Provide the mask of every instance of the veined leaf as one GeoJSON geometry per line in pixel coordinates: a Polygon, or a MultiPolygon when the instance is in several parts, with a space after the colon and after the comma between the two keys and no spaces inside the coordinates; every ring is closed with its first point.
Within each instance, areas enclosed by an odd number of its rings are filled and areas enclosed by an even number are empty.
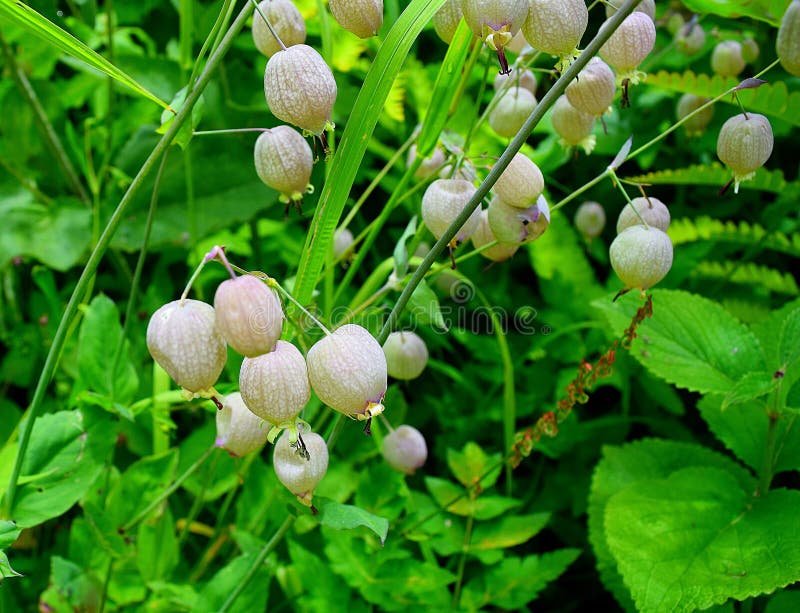
{"type": "Polygon", "coordinates": [[[165,109],[174,112],[172,108],[102,56],[69,33],[51,22],[22,1],[1,0],[0,5],[0,16],[24,28],[34,35],[57,47],[65,53],[83,61],[93,68],[101,71],[142,96],[158,104],[165,109]]]}
{"type": "MultiPolygon", "coordinates": [[[[700,164],[682,168],[661,170],[629,178],[631,181],[649,184],[666,184],[673,185],[677,184],[723,186],[729,182],[732,176],[732,172],[717,162],[706,165],[700,164]]],[[[781,170],[772,171],[762,168],[757,170],[754,179],[741,182],[740,189],[749,189],[776,193],[780,193],[787,189],[787,183],[781,170]]]]}
{"type": "Polygon", "coordinates": [[[792,274],[750,262],[745,264],[734,260],[728,260],[724,262],[706,261],[698,263],[691,276],[692,278],[713,279],[728,283],[733,283],[750,286],[760,286],[772,292],[793,296],[799,295],[800,291],[792,274]]]}
{"type": "Polygon", "coordinates": [[[749,17],[766,22],[776,27],[779,25],[780,19],[791,0],[753,0],[746,2],[739,0],[684,0],[684,4],[692,11],[698,13],[710,13],[729,18],[749,17]]]}
{"type": "Polygon", "coordinates": [[[779,232],[769,232],[758,224],[750,224],[745,221],[737,222],[720,220],[706,216],[694,219],[682,218],[673,220],[668,230],[668,234],[675,246],[702,240],[735,243],[744,246],[753,246],[757,244],[761,247],[800,257],[800,234],[787,235],[779,232]]]}
{"type": "Polygon", "coordinates": [[[436,12],[443,4],[445,0],[412,0],[388,33],[369,69],[343,133],[312,221],[296,276],[294,291],[296,299],[303,305],[310,300],[332,242],[334,233],[375,125],[395,79],[414,41],[436,12]]]}
{"type": "MultiPolygon", "coordinates": [[[[789,92],[784,81],[766,84],[754,89],[745,89],[737,91],[737,96],[745,109],[785,121],[795,126],[800,126],[800,91],[789,92]]],[[[740,81],[732,77],[710,76],[689,71],[682,73],[672,73],[665,71],[660,71],[654,74],[648,74],[647,83],[664,89],[705,97],[713,98],[736,86],[740,81]]],[[[729,96],[721,100],[738,106],[729,96]]]]}

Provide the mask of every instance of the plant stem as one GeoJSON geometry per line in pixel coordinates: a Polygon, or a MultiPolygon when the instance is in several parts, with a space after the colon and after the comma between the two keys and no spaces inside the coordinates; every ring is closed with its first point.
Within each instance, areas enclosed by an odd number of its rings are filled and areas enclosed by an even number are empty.
{"type": "Polygon", "coordinates": [[[5,516],[10,516],[14,501],[23,460],[29,443],[33,425],[40,411],[45,392],[53,376],[59,356],[66,340],[68,329],[80,302],[129,206],[158,160],[170,145],[179,130],[190,116],[193,108],[217,67],[227,52],[252,11],[252,5],[246,4],[225,35],[220,45],[210,58],[196,85],[187,96],[186,101],[165,133],[145,161],[112,214],[74,289],[58,327],[49,350],[21,431],[18,449],[4,501],[5,516]]]}
{"type": "Polygon", "coordinates": [[[151,502],[148,506],[125,524],[122,529],[127,532],[148,515],[182,485],[184,481],[196,471],[214,451],[219,448],[211,446],[191,465],[168,487],[160,493],[158,497],[151,502]]]}
{"type": "Polygon", "coordinates": [[[627,0],[622,8],[604,23],[595,37],[581,54],[560,77],[539,103],[493,167],[463,210],[434,245],[401,294],[389,315],[377,339],[382,344],[394,327],[400,315],[407,305],[413,292],[422,280],[429,269],[454,237],[460,228],[480,205],[516,153],[520,150],[527,137],[571,82],[623,21],[633,10],[640,0],[627,0]]]}
{"type": "Polygon", "coordinates": [[[178,551],[180,550],[189,534],[192,524],[200,512],[205,501],[206,493],[212,480],[221,455],[218,452],[213,459],[211,464],[206,470],[205,478],[203,480],[200,490],[195,497],[194,501],[186,518],[184,526],[178,537],[177,542],[178,551]]]}
{"type": "Polygon", "coordinates": [[[72,189],[85,204],[90,205],[91,200],[80,179],[62,144],[24,71],[20,68],[15,59],[14,54],[0,31],[0,44],[2,48],[4,57],[12,76],[25,100],[32,110],[36,121],[57,163],[72,189]]]}
{"type": "Polygon", "coordinates": [[[276,289],[295,306],[327,335],[331,335],[331,331],[315,317],[304,307],[284,288],[273,278],[268,278],[266,282],[268,286],[276,289]]]}
{"type": "Polygon", "coordinates": [[[474,523],[474,517],[471,513],[467,518],[461,554],[459,559],[456,583],[453,596],[453,610],[458,610],[463,582],[466,561],[471,541],[471,536],[474,523]]]}
{"type": "MultiPolygon", "coordinates": [[[[286,47],[274,29],[270,21],[264,14],[261,9],[256,0],[251,0],[251,1],[255,8],[255,10],[266,25],[270,32],[270,33],[281,48],[281,50],[285,51],[286,47]]],[[[259,17],[254,17],[255,20],[259,17]]]]}
{"type": "Polygon", "coordinates": [[[248,572],[240,581],[220,608],[218,613],[223,613],[227,612],[255,575],[268,555],[277,545],[285,534],[293,524],[295,520],[294,516],[289,515],[280,526],[258,554],[248,572]]]}

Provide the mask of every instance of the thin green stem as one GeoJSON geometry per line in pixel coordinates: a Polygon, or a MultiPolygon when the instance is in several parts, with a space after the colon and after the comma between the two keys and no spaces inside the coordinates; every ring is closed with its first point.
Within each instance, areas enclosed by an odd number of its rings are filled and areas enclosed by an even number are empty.
{"type": "MultiPolygon", "coordinates": [[[[270,32],[270,33],[281,48],[281,50],[285,51],[286,47],[283,42],[280,38],[269,20],[264,14],[261,9],[261,8],[256,0],[251,0],[251,1],[255,8],[255,10],[266,25],[270,32]]],[[[259,17],[254,17],[255,20],[259,17]]]]}
{"type": "Polygon", "coordinates": [[[463,210],[434,245],[412,277],[395,304],[378,336],[378,342],[383,343],[393,329],[400,315],[407,305],[413,292],[422,280],[429,269],[455,236],[457,232],[479,206],[499,177],[525,142],[527,137],[555,102],[563,93],[569,83],[573,80],[633,9],[640,0],[627,0],[622,8],[604,23],[595,37],[581,54],[560,77],[535,108],[463,210]]]}
{"type": "Polygon", "coordinates": [[[210,58],[195,87],[187,96],[186,101],[165,133],[156,145],[134,178],[108,221],[105,229],[92,252],[74,289],[58,327],[49,350],[21,431],[18,449],[4,501],[5,516],[10,516],[16,494],[22,463],[29,444],[33,425],[40,412],[45,392],[54,374],[58,359],[67,337],[67,331],[76,313],[80,302],[127,210],[152,169],[169,146],[179,130],[191,115],[192,110],[215,70],[231,46],[253,8],[246,4],[225,35],[219,47],[210,58]]]}
{"type": "Polygon", "coordinates": [[[194,131],[193,136],[219,135],[226,134],[246,133],[251,132],[257,132],[261,133],[270,131],[266,128],[236,128],[234,129],[224,129],[212,130],[194,131]]]}
{"type": "Polygon", "coordinates": [[[0,43],[7,66],[23,97],[33,112],[36,121],[62,173],[66,178],[72,189],[85,204],[90,205],[91,201],[90,197],[83,185],[59,138],[47,116],[27,76],[17,63],[14,54],[1,31],[0,33],[0,43]]]}
{"type": "Polygon", "coordinates": [[[474,523],[474,517],[471,513],[467,518],[461,552],[458,565],[457,576],[453,597],[453,610],[458,610],[459,606],[464,576],[466,561],[470,547],[472,531],[474,523]]]}
{"type": "Polygon", "coordinates": [[[222,613],[229,611],[232,605],[241,594],[256,574],[268,555],[277,545],[295,521],[295,517],[290,515],[284,521],[257,555],[253,563],[244,577],[239,582],[218,611],[222,613]]]}
{"type": "Polygon", "coordinates": [[[584,193],[607,177],[610,169],[606,168],[605,170],[578,189],[572,192],[566,197],[554,205],[550,207],[551,213],[561,208],[584,193]]]}
{"type": "Polygon", "coordinates": [[[151,512],[161,504],[184,483],[184,481],[196,471],[218,447],[211,446],[194,462],[168,487],[164,490],[160,492],[158,497],[153,500],[149,505],[123,526],[123,531],[128,531],[149,515],[151,512]]]}
{"type": "Polygon", "coordinates": [[[221,454],[217,453],[214,457],[210,465],[205,471],[205,477],[202,482],[200,489],[195,496],[193,503],[185,519],[184,525],[177,539],[177,547],[180,550],[189,534],[192,524],[199,514],[205,501],[206,494],[213,479],[221,454]]]}
{"type": "Polygon", "coordinates": [[[188,82],[190,90],[194,85],[196,76],[207,51],[212,45],[212,40],[216,41],[212,48],[216,48],[217,37],[224,26],[230,19],[232,12],[235,7],[235,0],[225,0],[218,16],[203,44],[193,66],[191,74],[188,82]]]}
{"type": "Polygon", "coordinates": [[[267,285],[277,290],[294,305],[327,335],[331,335],[331,331],[315,317],[302,305],[284,288],[275,279],[270,277],[266,281],[267,285]]]}

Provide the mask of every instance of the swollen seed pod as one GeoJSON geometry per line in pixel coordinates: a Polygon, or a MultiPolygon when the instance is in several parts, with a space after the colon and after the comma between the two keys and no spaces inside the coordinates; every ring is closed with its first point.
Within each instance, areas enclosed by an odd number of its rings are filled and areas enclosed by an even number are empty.
{"type": "Polygon", "coordinates": [[[526,209],[535,204],[537,199],[544,189],[544,178],[537,165],[522,153],[517,153],[495,183],[493,190],[503,201],[506,205],[526,209]]]}
{"type": "Polygon", "coordinates": [[[402,425],[384,437],[382,444],[382,454],[387,463],[396,470],[408,475],[412,474],[425,463],[427,456],[427,448],[425,438],[417,429],[407,425],[402,425]]]}
{"type": "MultiPolygon", "coordinates": [[[[714,106],[711,105],[689,118],[683,125],[688,135],[698,135],[703,133],[713,118],[714,114],[714,106]]],[[[697,96],[687,93],[680,98],[677,105],[676,113],[678,120],[681,120],[710,101],[710,99],[697,96]]]]}
{"type": "Polygon", "coordinates": [[[757,42],[752,38],[746,38],[742,43],[742,56],[745,63],[750,64],[754,62],[760,55],[760,49],[757,42]]]}
{"type": "Polygon", "coordinates": [[[273,466],[279,481],[296,496],[302,504],[310,507],[314,490],[325,475],[328,465],[329,455],[325,440],[315,432],[301,433],[307,455],[300,453],[297,444],[292,444],[290,436],[285,432],[277,441],[273,453],[273,466]]]}
{"type": "MultiPolygon", "coordinates": [[[[424,158],[420,165],[415,172],[413,176],[417,179],[423,180],[432,176],[444,166],[446,159],[444,152],[437,146],[429,158],[424,158]]],[[[417,156],[417,150],[416,143],[409,148],[406,164],[409,168],[414,162],[417,156]]]]}
{"type": "Polygon", "coordinates": [[[387,387],[387,364],[382,348],[371,334],[361,326],[348,324],[342,326],[313,345],[307,355],[307,368],[310,384],[320,400],[332,408],[349,416],[367,420],[383,411],[382,401],[387,387]]]}
{"type": "Polygon", "coordinates": [[[606,220],[606,215],[603,207],[599,203],[592,201],[581,203],[576,211],[574,219],[575,226],[579,233],[586,239],[590,239],[595,238],[601,234],[605,226],[606,220]]]}
{"type": "MultiPolygon", "coordinates": [[[[422,217],[427,227],[436,238],[440,238],[466,206],[476,190],[471,182],[461,179],[438,179],[429,185],[423,196],[421,209],[422,217]]],[[[477,208],[462,226],[456,234],[454,241],[461,242],[467,240],[474,230],[478,221],[479,211],[477,208]]]]}
{"type": "Polygon", "coordinates": [[[216,412],[216,424],[217,434],[214,446],[224,448],[232,456],[241,457],[258,450],[266,443],[268,429],[261,418],[252,413],[245,404],[240,393],[236,392],[225,397],[222,408],[216,412]]]}
{"type": "Polygon", "coordinates": [[[598,117],[605,113],[613,101],[616,91],[616,85],[613,71],[604,61],[597,57],[593,57],[576,78],[566,87],[565,94],[570,104],[578,110],[593,116],[598,117]]]}
{"type": "Polygon", "coordinates": [[[600,49],[600,54],[605,61],[618,72],[617,81],[620,82],[624,79],[629,79],[633,84],[637,83],[642,75],[635,70],[652,50],[655,44],[656,32],[653,20],[643,12],[634,12],[628,16],[600,49]]]}
{"type": "Polygon", "coordinates": [[[383,346],[383,350],[386,360],[388,374],[395,379],[404,380],[411,380],[420,376],[427,365],[429,354],[424,340],[415,333],[408,331],[398,331],[390,334],[383,346]]]}
{"type": "Polygon", "coordinates": [[[332,14],[341,27],[361,38],[366,38],[376,35],[383,22],[383,0],[329,0],[329,6],[332,14]]]}
{"type": "MultiPolygon", "coordinates": [[[[655,18],[655,0],[642,0],[633,11],[637,12],[641,12],[647,15],[654,20],[655,18]]],[[[605,3],[606,4],[605,9],[607,19],[617,12],[618,8],[622,6],[624,0],[611,0],[605,3]]]]}
{"type": "Polygon", "coordinates": [[[288,126],[278,126],[262,133],[256,141],[254,152],[255,169],[260,179],[268,186],[280,192],[280,200],[285,203],[292,202],[300,204],[303,194],[312,189],[309,183],[313,167],[313,154],[306,140],[296,131],[288,126]]]}
{"type": "Polygon", "coordinates": [[[446,0],[444,4],[433,17],[434,30],[443,42],[450,44],[460,21],[462,16],[461,0],[446,0]]]}
{"type": "Polygon", "coordinates": [[[740,74],[745,68],[745,62],[742,55],[742,45],[737,41],[722,41],[715,46],[712,52],[711,59],[711,67],[714,73],[726,77],[734,77],[740,74]]]}
{"type": "Polygon", "coordinates": [[[535,96],[526,89],[519,87],[495,95],[499,98],[489,115],[488,121],[492,129],[500,136],[508,138],[513,138],[533,111],[537,104],[535,96]]]}
{"type": "Polygon", "coordinates": [[[526,209],[508,206],[501,198],[495,196],[490,203],[487,213],[488,222],[492,232],[501,244],[517,244],[533,241],[543,234],[549,225],[549,208],[542,195],[538,198],[537,203],[526,209]]]}
{"type": "Polygon", "coordinates": [[[354,238],[352,232],[347,228],[338,228],[334,234],[333,243],[334,258],[338,260],[348,251],[354,242],[354,238]]]}
{"type": "Polygon", "coordinates": [[[269,30],[261,14],[269,20],[276,33],[286,47],[304,43],[306,39],[306,28],[305,23],[299,11],[290,0],[262,0],[258,5],[260,12],[256,11],[253,16],[252,34],[255,45],[260,52],[268,57],[270,57],[282,48],[269,30]]]}
{"type": "Polygon", "coordinates": [[[663,279],[670,270],[673,259],[673,245],[668,235],[659,229],[642,225],[636,225],[626,229],[615,238],[610,247],[609,255],[612,268],[628,289],[636,288],[644,290],[653,286],[663,279]]]}
{"type": "Polygon", "coordinates": [[[528,0],[461,0],[461,6],[464,18],[472,31],[490,48],[497,51],[501,66],[501,72],[508,73],[509,69],[504,52],[504,47],[511,43],[513,37],[520,29],[527,16],[528,10],[528,0]]]}
{"type": "Polygon", "coordinates": [[[151,356],[170,376],[179,385],[191,396],[209,397],[214,394],[213,388],[227,360],[227,353],[225,341],[217,328],[214,308],[205,302],[189,299],[173,301],[160,307],[152,316],[148,324],[146,335],[146,343],[151,356]]]}
{"type": "Polygon", "coordinates": [[[678,30],[674,38],[677,49],[687,55],[693,55],[698,52],[704,47],[706,39],[705,32],[700,24],[690,21],[678,30]]]}
{"type": "Polygon", "coordinates": [[[653,197],[638,197],[631,200],[631,203],[626,205],[622,210],[618,218],[616,229],[617,233],[619,234],[629,227],[636,225],[641,225],[643,221],[649,226],[666,232],[669,226],[671,219],[669,211],[665,204],[658,199],[653,197]]]}
{"type": "MultiPolygon", "coordinates": [[[[498,240],[492,231],[489,223],[487,210],[482,210],[478,225],[470,238],[475,248],[478,249],[490,243],[498,240]]],[[[494,262],[501,262],[511,258],[518,250],[520,244],[503,243],[499,243],[482,251],[481,250],[480,255],[494,262]]]]}
{"type": "Polygon", "coordinates": [[[776,41],[776,52],[781,64],[786,71],[795,76],[800,76],[800,0],[793,0],[786,10],[782,18],[776,41]]]}
{"type": "Polygon", "coordinates": [[[537,85],[536,77],[532,71],[527,69],[522,71],[515,71],[510,74],[498,74],[495,78],[493,84],[495,91],[499,91],[508,81],[512,82],[506,87],[511,88],[515,88],[519,87],[527,90],[535,96],[537,85]]]}
{"type": "Polygon", "coordinates": [[[267,286],[264,282],[252,275],[245,275],[232,279],[228,279],[219,285],[215,294],[214,303],[217,316],[217,327],[224,338],[235,351],[247,357],[253,357],[267,353],[272,350],[280,337],[284,318],[281,303],[274,290],[267,286]]]}
{"type": "Polygon", "coordinates": [[[554,104],[551,111],[551,119],[554,130],[559,135],[562,146],[569,147],[581,146],[588,156],[593,149],[595,144],[595,136],[591,134],[595,121],[595,117],[572,106],[566,96],[562,95],[554,104]]]}
{"type": "Polygon", "coordinates": [[[273,351],[253,358],[245,358],[240,369],[239,384],[243,400],[250,411],[276,426],[293,423],[310,398],[310,390],[305,359],[297,348],[289,342],[279,340],[273,351]]]}
{"type": "Polygon", "coordinates": [[[720,129],[717,144],[717,154],[720,160],[733,171],[736,193],[741,182],[752,178],[756,170],[762,167],[770,157],[773,148],[774,140],[771,124],[765,116],[753,113],[735,115],[727,120],[720,129]]]}
{"type": "Polygon", "coordinates": [[[275,53],[267,63],[264,78],[265,97],[270,110],[275,117],[317,135],[321,134],[330,122],[331,112],[337,96],[336,82],[330,69],[317,51],[304,44],[298,44],[275,53]]]}
{"type": "Polygon", "coordinates": [[[540,51],[559,57],[559,61],[555,68],[559,71],[565,70],[577,55],[577,48],[588,24],[588,11],[584,0],[530,0],[526,19],[522,26],[523,34],[530,45],[540,51]]]}

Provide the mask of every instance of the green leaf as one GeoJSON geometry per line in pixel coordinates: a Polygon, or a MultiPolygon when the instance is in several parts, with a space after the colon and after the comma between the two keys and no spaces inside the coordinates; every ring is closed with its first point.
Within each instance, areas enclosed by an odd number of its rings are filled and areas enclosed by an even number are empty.
{"type": "Polygon", "coordinates": [[[523,557],[512,557],[505,558],[500,565],[493,568],[483,575],[472,580],[465,586],[462,601],[463,606],[468,610],[478,610],[490,604],[504,610],[523,610],[526,604],[530,602],[552,581],[559,577],[580,554],[579,549],[564,549],[542,554],[523,557]]]}
{"type": "Polygon", "coordinates": [[[460,483],[466,487],[471,487],[477,485],[484,489],[491,487],[495,484],[502,470],[500,463],[502,459],[501,454],[486,454],[478,444],[470,441],[463,448],[461,452],[448,448],[446,452],[448,466],[460,483]],[[486,476],[483,475],[491,468],[486,476]]]}
{"type": "Polygon", "coordinates": [[[784,320],[780,335],[779,356],[781,367],[790,367],[800,356],[800,309],[796,309],[784,320]]]}
{"type": "MultiPolygon", "coordinates": [[[[106,516],[119,527],[134,518],[138,513],[142,511],[172,483],[178,462],[178,452],[177,448],[171,448],[163,453],[142,458],[130,465],[125,471],[109,493],[106,505],[106,516]]],[[[152,514],[159,513],[157,508],[152,514]]]]}
{"type": "Polygon", "coordinates": [[[318,497],[314,499],[315,506],[319,512],[317,517],[322,525],[338,530],[350,530],[359,526],[364,526],[376,534],[383,544],[388,534],[389,523],[387,519],[375,515],[363,509],[350,505],[341,504],[332,500],[318,497]]]}
{"type": "Polygon", "coordinates": [[[169,579],[170,575],[180,562],[180,554],[174,519],[168,507],[165,511],[155,522],[144,521],[139,524],[136,542],[136,561],[137,567],[144,581],[148,583],[155,581],[169,579]]]}
{"type": "Polygon", "coordinates": [[[111,372],[111,365],[117,345],[122,334],[119,313],[113,301],[101,293],[94,298],[85,312],[79,335],[77,360],[80,377],[90,389],[126,405],[131,402],[138,388],[138,379],[136,368],[128,356],[129,344],[126,340],[123,344],[121,354],[115,372],[111,372]]]}
{"type": "MultiPolygon", "coordinates": [[[[672,220],[668,232],[674,246],[703,241],[709,241],[730,243],[744,247],[757,247],[761,249],[769,249],[795,256],[800,258],[800,233],[794,233],[790,235],[775,231],[768,231],[758,224],[753,224],[743,221],[722,220],[705,216],[694,218],[685,217],[672,220]]],[[[650,182],[644,178],[650,175],[643,175],[633,180],[650,182]]]]}
{"type": "Polygon", "coordinates": [[[442,315],[438,298],[435,292],[427,284],[423,279],[412,293],[407,308],[408,315],[412,320],[416,324],[424,325],[431,324],[441,330],[447,330],[447,326],[442,315]]]}
{"type": "Polygon", "coordinates": [[[296,597],[295,602],[297,610],[312,611],[321,611],[331,608],[331,603],[338,603],[338,610],[345,611],[351,611],[358,608],[353,600],[353,593],[342,584],[341,579],[333,572],[328,564],[320,556],[305,549],[293,539],[287,542],[289,554],[292,564],[292,568],[303,588],[301,593],[296,597]]]}
{"type": "MultiPolygon", "coordinates": [[[[259,553],[255,552],[238,556],[216,573],[201,592],[191,610],[197,613],[219,610],[233,591],[241,582],[244,576],[253,565],[259,553]]],[[[270,584],[272,573],[270,566],[274,563],[268,561],[258,567],[251,580],[236,600],[228,610],[237,613],[250,613],[254,611],[266,611],[270,584]]]]}
{"type": "MultiPolygon", "coordinates": [[[[764,402],[750,401],[740,403],[726,410],[722,410],[722,395],[708,395],[700,400],[697,406],[701,415],[717,438],[740,459],[755,470],[761,469],[764,459],[764,450],[767,443],[768,418],[764,402]]],[[[775,424],[775,445],[774,468],[776,472],[800,469],[800,424],[793,413],[782,413],[775,424]]]]}
{"type": "Polygon", "coordinates": [[[597,568],[604,584],[612,593],[625,610],[630,611],[634,609],[629,593],[617,571],[617,565],[608,547],[604,525],[607,501],[615,494],[642,480],[666,477],[678,470],[690,467],[712,467],[727,471],[734,475],[743,489],[751,491],[755,488],[755,481],[749,473],[730,458],[698,445],[655,439],[644,439],[621,446],[607,446],[603,448],[603,456],[595,468],[589,498],[588,513],[589,540],[592,545],[597,561],[597,568]]]}
{"type": "Polygon", "coordinates": [[[698,13],[710,13],[728,18],[751,17],[768,23],[775,27],[779,26],[780,18],[791,0],[752,0],[745,2],[738,0],[684,0],[683,4],[692,11],[698,13]]]}
{"type": "Polygon", "coordinates": [[[393,252],[395,271],[397,278],[400,279],[404,277],[408,269],[408,252],[406,247],[406,243],[408,239],[413,237],[416,233],[417,217],[413,215],[396,245],[393,252]]]}
{"type": "Polygon", "coordinates": [[[776,387],[778,382],[773,375],[774,374],[764,371],[749,373],[739,380],[725,397],[720,410],[724,411],[733,405],[744,402],[757,399],[769,393],[776,387]]]}
{"type": "Polygon", "coordinates": [[[788,320],[796,310],[800,311],[800,299],[795,299],[777,310],[772,311],[767,318],[754,324],[752,329],[763,348],[769,370],[776,370],[783,365],[781,346],[783,330],[788,320]]]}
{"type": "MultiPolygon", "coordinates": [[[[764,358],[755,336],[720,305],[708,299],[682,291],[668,290],[653,290],[653,316],[643,321],[637,328],[637,337],[632,343],[631,354],[652,373],[679,387],[702,393],[717,392],[726,394],[738,380],[751,371],[765,370],[764,358]]],[[[629,294],[613,303],[607,299],[595,301],[593,305],[605,313],[616,334],[620,334],[629,325],[635,311],[642,304],[637,296],[629,294]]]]}
{"type": "Polygon", "coordinates": [[[793,296],[800,294],[800,289],[791,273],[750,262],[744,263],[738,260],[727,260],[723,262],[713,261],[702,261],[695,266],[690,276],[702,283],[707,283],[711,280],[723,283],[735,283],[743,286],[747,289],[762,287],[768,291],[793,296]]]}
{"type": "MultiPolygon", "coordinates": [[[[191,120],[183,124],[172,141],[179,146],[184,150],[192,139],[194,130],[199,124],[203,116],[205,105],[205,98],[201,95],[192,109],[191,120]]],[[[164,110],[161,115],[161,125],[155,132],[162,134],[166,133],[175,118],[174,112],[169,110],[164,110]]],[[[177,112],[183,107],[187,93],[187,87],[183,87],[174,97],[170,106],[177,112]]]]}
{"type": "MultiPolygon", "coordinates": [[[[736,95],[743,107],[750,112],[761,113],[770,117],[783,120],[795,126],[800,126],[800,92],[796,91],[790,93],[783,80],[770,84],[766,84],[754,89],[739,90],[736,95]]],[[[732,77],[711,76],[704,74],[697,75],[691,71],[681,73],[660,72],[647,74],[647,84],[664,90],[688,93],[712,99],[738,85],[739,80],[732,77]]],[[[740,110],[737,104],[729,95],[719,100],[736,106],[736,113],[740,110]]]]}
{"type": "Polygon", "coordinates": [[[151,93],[132,78],[82,42],[61,28],[57,26],[23,2],[3,0],[0,4],[0,16],[23,28],[69,55],[81,60],[90,66],[100,71],[144,97],[171,111],[170,106],[151,93]]]}
{"type": "Polygon", "coordinates": [[[395,78],[399,72],[410,49],[419,34],[443,4],[445,0],[412,0],[388,32],[371,64],[348,119],[315,212],[298,269],[294,289],[295,298],[303,305],[309,302],[330,248],[333,236],[357,172],[360,166],[369,140],[395,78]]]}
{"type": "Polygon", "coordinates": [[[677,471],[665,479],[648,479],[639,482],[614,495],[608,502],[605,514],[605,525],[608,544],[639,611],[644,613],[665,611],[686,612],[721,604],[729,598],[740,600],[770,592],[800,579],[800,515],[796,511],[800,502],[800,491],[775,490],[760,498],[754,498],[727,470],[694,467],[677,471]]]}
{"type": "Polygon", "coordinates": [[[549,521],[551,513],[539,513],[537,514],[509,516],[504,517],[497,521],[483,523],[475,525],[469,547],[471,551],[478,550],[504,549],[524,543],[537,534],[549,521]]]}
{"type": "Polygon", "coordinates": [[[2,578],[16,577],[23,575],[13,569],[5,552],[0,550],[0,584],[2,584],[2,578]]]}
{"type": "MultiPolygon", "coordinates": [[[[699,164],[682,168],[659,170],[629,178],[632,181],[657,185],[704,185],[722,187],[730,181],[732,173],[729,169],[718,162],[713,162],[709,164],[699,164]]],[[[745,181],[740,185],[740,189],[748,189],[776,193],[780,193],[787,189],[788,185],[781,169],[769,170],[765,168],[759,168],[752,180],[745,181]]],[[[687,223],[693,223],[691,217],[678,220],[687,223]]],[[[671,224],[668,233],[672,236],[672,228],[671,224]]],[[[717,221],[722,224],[727,222],[717,221]]]]}
{"type": "Polygon", "coordinates": [[[435,500],[445,511],[463,516],[473,516],[480,521],[496,517],[520,505],[520,501],[512,498],[497,496],[481,496],[472,500],[466,495],[463,487],[447,480],[434,477],[425,477],[425,484],[435,500]]]}
{"type": "Polygon", "coordinates": [[[0,585],[3,577],[10,577],[21,576],[21,574],[15,571],[11,566],[7,556],[4,550],[15,542],[22,530],[16,526],[15,522],[7,520],[0,520],[0,585]]]}
{"type": "Polygon", "coordinates": [[[20,528],[30,528],[65,512],[81,499],[104,468],[106,459],[116,440],[116,427],[110,415],[87,407],[78,411],[65,411],[44,415],[34,423],[29,446],[21,468],[20,486],[10,515],[20,528]]]}

